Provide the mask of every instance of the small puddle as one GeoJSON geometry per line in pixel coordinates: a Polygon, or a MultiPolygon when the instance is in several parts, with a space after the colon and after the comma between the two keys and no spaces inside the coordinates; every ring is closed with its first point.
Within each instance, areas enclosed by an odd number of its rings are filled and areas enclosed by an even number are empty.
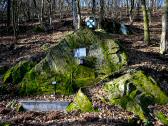
{"type": "Polygon", "coordinates": [[[23,107],[26,111],[59,111],[57,110],[62,111],[66,111],[66,108],[69,104],[69,102],[63,101],[43,101],[31,100],[29,101],[19,101],[19,103],[21,103],[23,107]]]}

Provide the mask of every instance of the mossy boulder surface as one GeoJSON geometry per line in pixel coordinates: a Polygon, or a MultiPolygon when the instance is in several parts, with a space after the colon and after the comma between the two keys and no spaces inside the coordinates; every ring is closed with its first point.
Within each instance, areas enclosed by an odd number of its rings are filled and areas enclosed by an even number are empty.
{"type": "Polygon", "coordinates": [[[21,61],[15,65],[6,72],[5,73],[3,76],[3,83],[10,83],[17,84],[22,81],[23,78],[25,74],[29,71],[35,66],[35,62],[27,60],[22,60],[24,61],[21,61]]]}
{"type": "Polygon", "coordinates": [[[74,99],[74,100],[66,109],[67,112],[75,111],[80,110],[82,112],[93,112],[94,110],[93,106],[91,102],[87,96],[85,95],[84,94],[81,90],[79,90],[74,99]]]}
{"type": "Polygon", "coordinates": [[[108,99],[111,104],[115,104],[118,105],[127,110],[133,112],[138,115],[141,119],[146,120],[148,116],[149,111],[147,107],[150,105],[157,103],[160,104],[164,104],[168,103],[168,98],[166,94],[158,87],[156,82],[149,76],[145,75],[143,71],[133,71],[135,72],[131,72],[124,75],[105,84],[104,89],[106,91],[107,95],[106,99],[108,99]]]}
{"type": "Polygon", "coordinates": [[[156,113],[155,111],[155,116],[156,116],[158,120],[160,120],[161,123],[166,126],[168,125],[168,117],[162,112],[157,111],[156,113]]]}
{"type": "Polygon", "coordinates": [[[82,29],[84,30],[79,30],[69,35],[60,41],[57,45],[50,49],[46,57],[39,63],[30,71],[26,75],[23,80],[20,84],[20,88],[21,94],[44,93],[50,93],[54,92],[52,84],[51,86],[52,81],[58,81],[56,93],[64,94],[70,94],[81,87],[89,86],[95,84],[99,81],[108,76],[116,72],[121,70],[127,63],[127,57],[125,53],[114,40],[110,39],[109,34],[107,38],[101,37],[101,33],[94,32],[87,29],[82,29]],[[79,65],[79,61],[74,55],[75,50],[80,48],[86,48],[86,57],[82,57],[83,61],[83,65],[79,65]]]}

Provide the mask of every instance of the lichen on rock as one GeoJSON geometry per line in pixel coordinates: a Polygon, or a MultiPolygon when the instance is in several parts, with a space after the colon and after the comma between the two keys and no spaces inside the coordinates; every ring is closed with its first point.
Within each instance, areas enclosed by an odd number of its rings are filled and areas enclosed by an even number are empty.
{"type": "Polygon", "coordinates": [[[162,91],[154,80],[149,76],[145,75],[143,71],[134,71],[121,76],[120,77],[109,82],[105,84],[104,89],[105,90],[107,94],[106,99],[108,99],[111,104],[113,104],[118,105],[127,110],[133,112],[138,115],[142,120],[146,120],[148,117],[149,111],[148,106],[156,103],[160,104],[164,104],[168,103],[168,98],[166,94],[162,91]]]}
{"type": "Polygon", "coordinates": [[[20,93],[24,95],[24,94],[45,93],[50,93],[54,92],[53,87],[51,84],[52,81],[58,81],[56,92],[60,94],[70,94],[72,93],[81,87],[84,87],[96,84],[98,82],[109,75],[116,72],[121,70],[127,63],[127,57],[125,53],[113,39],[110,39],[110,37],[108,34],[108,39],[101,37],[101,32],[95,32],[87,29],[83,29],[75,32],[69,35],[63,39],[56,45],[50,49],[46,57],[39,63],[30,71],[26,75],[20,84],[20,93]],[[86,57],[82,57],[83,61],[82,65],[79,64],[79,60],[74,55],[74,51],[80,48],[86,48],[86,57]]]}
{"type": "Polygon", "coordinates": [[[91,112],[95,111],[91,102],[87,96],[83,94],[83,92],[81,90],[81,88],[76,95],[73,102],[69,104],[71,105],[67,106],[66,111],[68,112],[80,110],[82,112],[91,112]]]}

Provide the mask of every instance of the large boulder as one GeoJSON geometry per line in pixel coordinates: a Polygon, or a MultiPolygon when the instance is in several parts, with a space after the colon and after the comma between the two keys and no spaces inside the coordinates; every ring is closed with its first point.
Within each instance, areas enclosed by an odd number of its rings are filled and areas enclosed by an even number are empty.
{"type": "Polygon", "coordinates": [[[164,104],[168,103],[168,98],[166,94],[158,87],[156,82],[149,76],[145,75],[143,71],[133,71],[131,72],[126,74],[105,84],[104,87],[104,89],[107,94],[105,99],[110,101],[109,102],[112,104],[118,105],[125,109],[134,113],[138,115],[143,120],[144,120],[148,119],[149,115],[149,111],[148,106],[156,103],[160,104],[164,104]]]}
{"type": "Polygon", "coordinates": [[[39,63],[32,69],[28,72],[20,84],[20,93],[23,94],[46,93],[50,93],[54,92],[52,84],[51,86],[52,81],[57,81],[56,90],[57,93],[66,94],[70,94],[81,87],[89,86],[95,84],[104,78],[112,74],[121,70],[127,63],[127,56],[125,53],[114,40],[110,39],[111,36],[101,33],[94,32],[87,29],[83,29],[73,33],[73,34],[69,35],[63,39],[55,46],[51,48],[47,56],[39,63]],[[75,53],[79,48],[86,49],[86,56],[82,56],[82,64],[80,64],[81,61],[77,58],[75,53]]]}

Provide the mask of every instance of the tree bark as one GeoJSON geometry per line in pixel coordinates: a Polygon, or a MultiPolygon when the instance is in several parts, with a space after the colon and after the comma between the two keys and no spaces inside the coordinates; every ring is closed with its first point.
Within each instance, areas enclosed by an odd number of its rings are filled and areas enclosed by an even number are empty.
{"type": "Polygon", "coordinates": [[[44,0],[41,0],[41,4],[40,17],[40,25],[43,26],[44,13],[44,0]]]}
{"type": "Polygon", "coordinates": [[[99,23],[99,27],[98,25],[99,29],[102,29],[102,23],[104,19],[104,11],[105,13],[104,8],[104,0],[100,0],[100,10],[99,23]]]}
{"type": "Polygon", "coordinates": [[[12,23],[13,27],[14,39],[15,43],[17,39],[17,29],[16,18],[17,20],[16,15],[16,11],[17,1],[15,0],[13,0],[12,5],[12,23]]]}
{"type": "Polygon", "coordinates": [[[49,4],[49,25],[52,26],[52,1],[50,0],[48,0],[49,4]]]}
{"type": "Polygon", "coordinates": [[[59,7],[60,19],[63,19],[63,10],[62,12],[63,8],[64,0],[59,0],[59,7]]]}
{"type": "Polygon", "coordinates": [[[130,14],[129,13],[129,2],[130,1],[126,0],[126,15],[130,14]]]}
{"type": "Polygon", "coordinates": [[[81,25],[81,19],[80,6],[80,0],[77,0],[77,29],[80,29],[81,25]]]}
{"type": "Polygon", "coordinates": [[[161,36],[160,49],[160,53],[162,54],[166,53],[166,52],[168,49],[168,0],[166,0],[164,6],[162,18],[162,32],[161,36]]]}
{"type": "Polygon", "coordinates": [[[150,38],[149,26],[149,22],[148,15],[147,13],[145,0],[141,0],[142,8],[143,13],[144,25],[144,43],[145,41],[148,45],[149,44],[150,38]]]}
{"type": "Polygon", "coordinates": [[[77,30],[77,21],[78,23],[77,18],[77,7],[76,0],[72,0],[72,5],[73,19],[73,25],[75,30],[77,30]]]}
{"type": "Polygon", "coordinates": [[[7,3],[7,27],[9,27],[11,22],[11,17],[10,19],[11,14],[11,10],[10,12],[11,6],[11,0],[8,0],[7,3]]]}
{"type": "Polygon", "coordinates": [[[96,8],[96,1],[94,0],[92,0],[92,12],[93,16],[95,16],[96,8]]]}
{"type": "Polygon", "coordinates": [[[131,6],[129,14],[130,24],[134,23],[133,22],[133,12],[135,1],[133,0],[131,0],[131,6]]]}

